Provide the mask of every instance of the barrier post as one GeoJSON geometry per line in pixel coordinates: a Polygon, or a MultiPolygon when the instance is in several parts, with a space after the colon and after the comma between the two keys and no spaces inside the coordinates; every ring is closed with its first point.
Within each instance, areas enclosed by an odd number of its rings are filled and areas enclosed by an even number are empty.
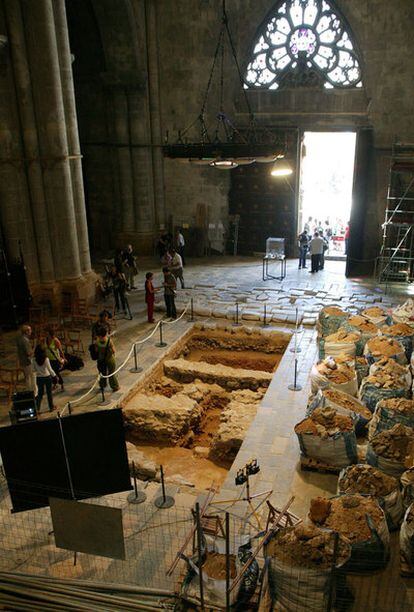
{"type": "Polygon", "coordinates": [[[102,397],[102,402],[101,400],[100,405],[106,405],[110,404],[110,401],[108,400],[106,400],[105,395],[104,388],[100,383],[100,389],[102,397]]]}
{"type": "Polygon", "coordinates": [[[132,461],[133,476],[134,484],[134,492],[129,494],[127,498],[128,503],[137,504],[143,503],[146,500],[147,496],[146,496],[145,492],[138,490],[136,474],[135,462],[132,461]]]}
{"type": "Polygon", "coordinates": [[[137,352],[136,345],[135,342],[133,347],[134,351],[134,367],[129,370],[132,373],[139,373],[143,371],[143,368],[139,367],[137,361],[137,352]]]}
{"type": "Polygon", "coordinates": [[[239,306],[237,300],[236,303],[236,307],[235,320],[233,324],[233,326],[239,326],[242,324],[240,323],[239,322],[239,306]]]}
{"type": "Polygon", "coordinates": [[[155,499],[154,502],[155,506],[160,509],[166,509],[171,507],[176,503],[173,497],[166,494],[163,467],[161,464],[160,466],[161,488],[162,494],[155,499]]]}
{"type": "Polygon", "coordinates": [[[295,356],[294,375],[294,383],[289,385],[288,388],[289,390],[296,391],[300,391],[302,388],[302,386],[298,384],[297,383],[297,357],[295,356]]]}
{"type": "Polygon", "coordinates": [[[163,341],[163,336],[162,332],[163,324],[162,319],[159,326],[160,336],[159,342],[155,345],[158,347],[163,347],[167,346],[167,343],[163,341]]]}
{"type": "Polygon", "coordinates": [[[194,313],[193,302],[193,298],[191,298],[190,303],[190,322],[193,322],[194,320],[194,313]]]}
{"type": "Polygon", "coordinates": [[[70,416],[72,413],[71,403],[69,401],[68,404],[68,412],[70,416]]]}
{"type": "Polygon", "coordinates": [[[295,353],[296,356],[296,354],[301,352],[301,348],[297,346],[297,337],[299,332],[298,331],[298,319],[299,321],[298,312],[298,308],[296,308],[295,324],[294,339],[294,345],[291,349],[290,347],[290,352],[295,353]]]}
{"type": "Polygon", "coordinates": [[[269,323],[267,323],[266,318],[267,312],[267,308],[265,303],[264,305],[263,318],[263,322],[262,327],[266,327],[269,326],[269,323]]]}

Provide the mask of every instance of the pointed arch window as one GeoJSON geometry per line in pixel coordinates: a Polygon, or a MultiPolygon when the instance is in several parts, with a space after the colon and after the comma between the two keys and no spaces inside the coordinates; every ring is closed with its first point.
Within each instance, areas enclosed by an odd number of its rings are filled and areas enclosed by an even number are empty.
{"type": "Polygon", "coordinates": [[[253,48],[252,55],[244,76],[245,88],[258,88],[274,90],[284,86],[318,86],[328,88],[362,88],[360,59],[350,29],[344,18],[329,0],[283,0],[276,5],[269,14],[256,38],[253,48]]]}

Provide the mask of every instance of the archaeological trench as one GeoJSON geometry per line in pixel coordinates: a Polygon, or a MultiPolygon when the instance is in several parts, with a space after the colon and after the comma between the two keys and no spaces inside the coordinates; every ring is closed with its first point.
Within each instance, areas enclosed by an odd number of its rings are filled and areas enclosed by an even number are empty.
{"type": "Polygon", "coordinates": [[[195,324],[147,374],[144,378],[124,399],[123,408],[130,460],[135,458],[138,474],[145,478],[153,476],[151,465],[166,465],[168,472],[200,489],[223,482],[270,383],[290,339],[290,334],[247,327],[219,327],[212,325],[195,324]]]}

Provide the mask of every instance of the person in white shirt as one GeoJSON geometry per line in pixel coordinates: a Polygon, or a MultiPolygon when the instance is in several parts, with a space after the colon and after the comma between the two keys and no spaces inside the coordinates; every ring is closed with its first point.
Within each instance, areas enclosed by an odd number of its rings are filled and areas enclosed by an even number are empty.
{"type": "Polygon", "coordinates": [[[176,250],[171,248],[169,252],[171,257],[171,261],[168,267],[170,272],[174,275],[175,279],[179,279],[181,284],[181,288],[184,288],[183,267],[183,263],[181,255],[175,251],[176,250]]]}
{"type": "Polygon", "coordinates": [[[176,233],[176,245],[177,251],[181,257],[182,259],[182,265],[185,266],[184,254],[185,244],[185,240],[183,234],[181,233],[181,229],[178,229],[176,233]]]}
{"type": "Polygon", "coordinates": [[[320,237],[318,232],[316,230],[313,237],[311,240],[309,245],[311,257],[311,269],[310,273],[314,273],[318,271],[320,267],[321,259],[325,242],[323,238],[320,237]]]}
{"type": "Polygon", "coordinates": [[[55,410],[55,406],[53,405],[52,390],[53,379],[56,375],[50,364],[50,362],[46,355],[46,351],[44,347],[40,345],[37,345],[34,352],[34,357],[32,360],[33,369],[36,377],[38,391],[36,399],[37,410],[39,413],[44,392],[45,389],[48,401],[49,411],[55,410]]]}

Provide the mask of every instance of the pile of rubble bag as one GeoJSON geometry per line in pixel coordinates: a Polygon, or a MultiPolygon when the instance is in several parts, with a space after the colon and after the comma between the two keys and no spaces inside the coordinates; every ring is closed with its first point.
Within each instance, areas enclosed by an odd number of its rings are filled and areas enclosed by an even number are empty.
{"type": "Polygon", "coordinates": [[[329,471],[339,473],[337,488],[338,496],[328,500],[320,498],[313,500],[308,518],[314,527],[336,531],[351,545],[351,557],[341,565],[345,571],[367,571],[385,568],[389,555],[389,530],[400,530],[401,560],[401,575],[414,576],[414,412],[413,387],[414,300],[409,300],[391,312],[377,306],[357,312],[348,313],[334,305],[324,308],[319,315],[318,334],[319,360],[311,369],[311,394],[308,399],[306,418],[296,424],[295,429],[300,447],[302,466],[307,467],[310,461],[314,469],[335,468],[329,471]],[[352,516],[360,521],[360,538],[356,537],[359,532],[352,516]]]}

